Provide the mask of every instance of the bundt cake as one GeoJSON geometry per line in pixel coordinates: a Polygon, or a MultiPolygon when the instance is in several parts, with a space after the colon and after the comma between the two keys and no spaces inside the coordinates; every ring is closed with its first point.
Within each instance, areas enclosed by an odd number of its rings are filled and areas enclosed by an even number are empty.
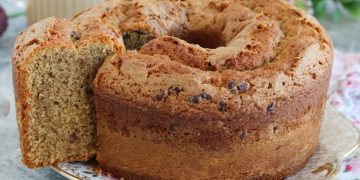
{"type": "Polygon", "coordinates": [[[116,177],[156,179],[231,179],[254,178],[282,178],[292,174],[302,168],[317,148],[320,128],[332,62],[332,45],[324,30],[314,19],[284,0],[201,0],[197,1],[183,0],[110,0],[80,13],[71,20],[49,18],[30,27],[19,36],[14,51],[13,62],[17,112],[23,158],[23,162],[30,168],[50,165],[54,163],[88,159],[96,154],[96,158],[102,168],[116,177]]]}
{"type": "Polygon", "coordinates": [[[138,2],[135,25],[143,23],[136,31],[149,35],[154,38],[135,51],[127,51],[120,55],[115,55],[108,58],[98,72],[94,82],[94,90],[97,115],[98,145],[97,160],[103,168],[115,176],[127,179],[238,179],[248,178],[261,179],[280,179],[292,174],[302,168],[307,162],[318,146],[319,133],[332,62],[332,45],[325,33],[316,21],[284,1],[273,0],[269,1],[256,0],[248,1],[172,1],[177,8],[165,6],[163,1],[138,2]],[[145,19],[153,16],[168,19],[180,19],[176,34],[170,30],[164,31],[163,27],[170,27],[166,21],[160,27],[150,24],[150,31],[145,19]],[[157,4],[154,10],[150,4],[157,4]],[[155,15],[147,14],[155,11],[155,15]]]}

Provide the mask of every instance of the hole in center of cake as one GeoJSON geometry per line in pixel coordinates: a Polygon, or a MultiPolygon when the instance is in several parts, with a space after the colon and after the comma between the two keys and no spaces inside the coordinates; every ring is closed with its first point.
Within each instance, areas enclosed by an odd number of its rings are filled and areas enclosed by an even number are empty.
{"type": "Polygon", "coordinates": [[[130,30],[132,31],[128,31],[124,32],[122,36],[125,47],[128,50],[137,50],[141,49],[142,46],[154,38],[152,34],[149,32],[141,30],[130,30]]]}
{"type": "MultiPolygon", "coordinates": [[[[218,47],[225,46],[226,46],[226,42],[225,38],[221,32],[209,31],[190,31],[185,33],[178,38],[180,38],[192,44],[196,44],[204,48],[210,48],[214,49],[218,47]]],[[[126,31],[122,34],[123,41],[126,49],[129,50],[140,50],[142,46],[143,46],[151,40],[155,38],[152,34],[152,33],[147,31],[136,29],[138,30],[134,30],[126,31]]]]}
{"type": "Polygon", "coordinates": [[[226,46],[226,42],[225,38],[221,32],[212,31],[189,31],[191,32],[187,32],[183,37],[180,38],[190,43],[199,45],[200,46],[204,48],[209,48],[214,49],[218,47],[225,46],[226,46]]]}

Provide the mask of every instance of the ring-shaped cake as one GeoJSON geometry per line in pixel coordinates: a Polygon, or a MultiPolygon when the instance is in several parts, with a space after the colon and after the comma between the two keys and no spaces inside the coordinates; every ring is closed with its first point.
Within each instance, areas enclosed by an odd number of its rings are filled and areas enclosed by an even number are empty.
{"type": "Polygon", "coordinates": [[[282,178],[294,173],[305,165],[318,146],[320,129],[332,63],[332,45],[324,30],[313,18],[283,0],[203,0],[199,1],[151,0],[112,0],[80,13],[70,21],[61,19],[50,18],[37,23],[21,34],[15,47],[13,60],[19,129],[24,163],[30,167],[46,166],[56,162],[88,159],[95,154],[102,168],[116,176],[128,178],[181,179],[209,179],[282,178]]]}

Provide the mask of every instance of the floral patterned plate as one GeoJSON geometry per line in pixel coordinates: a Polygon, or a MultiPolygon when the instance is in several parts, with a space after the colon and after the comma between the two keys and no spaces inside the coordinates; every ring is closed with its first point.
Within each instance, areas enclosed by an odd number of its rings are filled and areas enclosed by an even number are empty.
{"type": "MultiPolygon", "coordinates": [[[[328,103],[327,104],[326,111],[320,135],[320,146],[315,154],[304,168],[293,176],[286,178],[289,179],[324,179],[330,177],[335,177],[339,173],[342,161],[359,147],[360,141],[359,137],[360,133],[358,129],[344,116],[338,112],[328,103]]],[[[108,175],[104,174],[98,166],[95,160],[87,162],[78,162],[57,164],[52,167],[53,169],[67,178],[73,180],[83,179],[88,180],[105,180],[116,179],[108,175]]]]}

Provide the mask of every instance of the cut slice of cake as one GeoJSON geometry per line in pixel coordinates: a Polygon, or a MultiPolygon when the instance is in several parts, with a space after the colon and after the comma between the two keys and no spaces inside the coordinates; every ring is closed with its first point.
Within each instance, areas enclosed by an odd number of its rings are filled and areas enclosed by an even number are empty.
{"type": "Polygon", "coordinates": [[[92,82],[98,69],[102,64],[104,59],[117,51],[121,52],[122,48],[114,37],[101,33],[97,35],[88,36],[71,22],[64,19],[49,18],[35,24],[20,34],[17,40],[13,56],[13,67],[17,114],[23,159],[24,164],[31,168],[46,166],[59,162],[82,160],[86,160],[95,155],[97,139],[95,121],[95,108],[93,104],[92,82]]]}

